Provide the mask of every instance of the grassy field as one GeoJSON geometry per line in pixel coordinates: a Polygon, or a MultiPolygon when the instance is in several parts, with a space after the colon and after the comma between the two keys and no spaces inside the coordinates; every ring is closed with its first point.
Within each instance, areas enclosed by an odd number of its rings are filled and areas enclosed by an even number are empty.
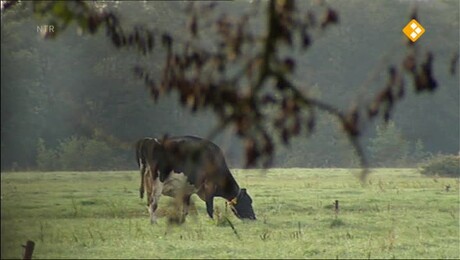
{"type": "MultiPolygon", "coordinates": [[[[256,170],[233,170],[234,174],[241,187],[247,188],[254,201],[254,205],[258,220],[254,222],[241,221],[228,213],[237,233],[227,224],[207,218],[204,203],[195,194],[192,198],[196,207],[196,214],[189,215],[185,224],[180,226],[169,225],[166,217],[160,218],[157,225],[150,225],[146,204],[138,198],[139,172],[29,172],[1,173],[1,258],[22,258],[22,246],[28,239],[36,242],[33,258],[253,258],[460,258],[459,209],[459,183],[458,179],[422,177],[413,169],[375,169],[363,187],[351,169],[273,169],[265,172],[256,170]],[[336,215],[333,204],[335,200],[339,200],[340,210],[336,215]],[[452,186],[448,192],[445,188],[446,184],[452,186]]],[[[172,198],[162,197],[160,205],[160,213],[170,208],[172,198]]],[[[225,215],[224,199],[215,199],[215,208],[225,215]]]]}

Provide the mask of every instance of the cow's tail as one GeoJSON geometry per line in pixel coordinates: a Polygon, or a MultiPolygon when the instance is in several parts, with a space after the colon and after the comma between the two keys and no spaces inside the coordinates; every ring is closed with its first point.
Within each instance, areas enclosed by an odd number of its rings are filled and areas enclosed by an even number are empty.
{"type": "Polygon", "coordinates": [[[138,166],[140,169],[140,176],[141,180],[139,190],[139,195],[141,199],[143,198],[144,194],[144,175],[145,169],[144,160],[142,160],[142,148],[144,140],[143,138],[136,143],[136,159],[138,166]]]}
{"type": "Polygon", "coordinates": [[[140,152],[141,154],[140,148],[141,150],[143,140],[140,140],[136,142],[135,151],[136,149],[136,161],[138,165],[139,169],[141,165],[140,164],[140,152]]]}

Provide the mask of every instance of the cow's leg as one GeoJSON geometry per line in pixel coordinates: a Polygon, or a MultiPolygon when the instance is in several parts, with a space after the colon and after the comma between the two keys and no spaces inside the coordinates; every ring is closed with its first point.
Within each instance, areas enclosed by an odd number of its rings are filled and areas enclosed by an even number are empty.
{"type": "Polygon", "coordinates": [[[206,198],[206,206],[207,212],[210,218],[213,219],[213,198],[212,196],[208,198],[206,198]]]}
{"type": "Polygon", "coordinates": [[[144,176],[144,185],[147,195],[147,206],[149,206],[151,204],[152,200],[153,186],[153,182],[152,177],[150,171],[151,170],[147,170],[147,171],[144,176]]]}
{"type": "Polygon", "coordinates": [[[160,196],[161,196],[163,188],[163,184],[159,179],[157,176],[153,182],[153,190],[151,196],[151,203],[149,209],[150,215],[150,219],[152,224],[156,223],[157,218],[156,214],[156,210],[158,206],[160,196]]]}
{"type": "Polygon", "coordinates": [[[212,182],[207,181],[204,186],[205,190],[205,199],[207,210],[207,212],[211,219],[213,219],[213,209],[214,211],[213,205],[213,201],[216,189],[215,184],[212,182]]]}
{"type": "Polygon", "coordinates": [[[140,161],[140,169],[141,181],[139,191],[140,198],[142,199],[144,195],[144,182],[146,166],[140,161]]]}
{"type": "Polygon", "coordinates": [[[210,218],[213,218],[213,200],[215,192],[215,186],[208,182],[205,182],[199,189],[197,192],[197,194],[204,202],[205,200],[207,212],[210,218]]]}
{"type": "Polygon", "coordinates": [[[182,221],[185,221],[185,218],[188,214],[190,205],[190,201],[191,195],[185,195],[183,198],[183,214],[182,221]]]}

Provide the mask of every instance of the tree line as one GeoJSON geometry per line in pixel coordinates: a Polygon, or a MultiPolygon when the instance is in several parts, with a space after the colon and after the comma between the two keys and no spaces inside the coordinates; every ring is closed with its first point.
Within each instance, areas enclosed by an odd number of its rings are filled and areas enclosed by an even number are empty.
{"type": "MultiPolygon", "coordinates": [[[[160,79],[163,72],[164,51],[137,54],[113,46],[102,32],[91,35],[83,33],[80,27],[90,29],[89,25],[67,24],[68,28],[53,40],[44,40],[35,30],[44,21],[31,18],[31,5],[19,4],[2,14],[2,140],[2,170],[22,169],[71,170],[132,169],[135,165],[132,146],[137,139],[146,136],[154,136],[191,134],[205,137],[219,125],[221,118],[208,108],[197,114],[193,107],[179,106],[181,96],[178,92],[170,91],[153,104],[144,83],[133,73],[129,66],[148,68],[149,78],[160,79]]],[[[311,30],[309,35],[299,38],[307,49],[295,59],[295,64],[286,59],[282,70],[289,73],[291,64],[297,68],[290,73],[289,80],[302,86],[300,90],[313,98],[337,105],[338,111],[350,112],[350,104],[360,94],[362,100],[371,100],[388,79],[386,65],[404,54],[400,28],[409,17],[410,5],[383,1],[361,4],[361,8],[340,1],[329,3],[330,7],[309,14],[324,14],[333,22],[334,18],[327,15],[337,15],[337,21],[322,31],[321,24],[328,20],[318,20],[318,29],[311,30]],[[379,14],[382,9],[394,11],[379,14]]],[[[394,115],[384,127],[381,121],[373,121],[361,133],[361,146],[368,156],[370,166],[413,166],[433,154],[444,153],[458,154],[459,126],[458,77],[449,75],[449,60],[458,43],[458,34],[444,34],[445,30],[458,28],[458,3],[448,1],[440,3],[420,3],[420,21],[427,28],[444,28],[438,31],[432,29],[418,43],[423,50],[429,49],[435,56],[434,70],[439,88],[433,93],[408,93],[394,108],[394,115]],[[423,16],[423,11],[442,15],[423,16]]],[[[310,115],[315,115],[313,130],[295,134],[296,116],[283,123],[284,130],[288,125],[292,136],[285,138],[282,131],[271,125],[264,128],[273,137],[273,145],[277,147],[272,167],[359,167],[359,159],[341,127],[343,123],[330,112],[312,110],[304,115],[308,124],[310,115]]],[[[141,36],[145,28],[138,24],[146,24],[174,32],[175,41],[186,42],[185,36],[193,29],[193,15],[183,15],[180,10],[188,9],[185,4],[161,2],[122,2],[96,2],[92,8],[107,8],[120,14],[124,28],[134,28],[141,36]]],[[[243,167],[248,155],[241,152],[246,139],[235,137],[234,132],[243,131],[237,127],[222,130],[214,139],[222,147],[233,167],[243,167]]],[[[251,3],[221,3],[230,15],[237,16],[241,6],[251,11],[251,3]]],[[[204,45],[212,43],[217,36],[210,28],[203,28],[200,36],[204,45]]],[[[252,22],[246,27],[256,31],[263,30],[264,23],[252,22]]],[[[311,3],[296,3],[299,10],[315,10],[311,3]]],[[[267,118],[278,113],[276,105],[267,105],[267,118]]],[[[237,64],[228,68],[230,75],[239,72],[237,64]]],[[[288,109],[291,99],[286,99],[283,109],[288,109]]],[[[255,15],[262,20],[265,14],[261,11],[255,15]]],[[[285,46],[280,51],[290,51],[285,46]]],[[[156,44],[162,44],[159,37],[156,44]]],[[[411,76],[405,76],[408,83],[411,76]]],[[[280,94],[273,99],[282,98],[280,94]]]]}

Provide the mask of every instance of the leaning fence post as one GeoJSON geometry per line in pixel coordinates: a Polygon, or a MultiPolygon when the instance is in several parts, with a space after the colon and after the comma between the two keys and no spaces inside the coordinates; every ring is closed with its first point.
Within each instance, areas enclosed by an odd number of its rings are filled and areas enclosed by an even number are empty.
{"type": "Polygon", "coordinates": [[[34,249],[35,243],[32,241],[28,240],[26,243],[26,245],[23,245],[24,249],[23,259],[26,260],[26,259],[28,260],[32,259],[32,254],[34,249]]]}
{"type": "Polygon", "coordinates": [[[445,191],[448,192],[449,192],[449,191],[451,187],[450,185],[445,185],[445,191]]]}

